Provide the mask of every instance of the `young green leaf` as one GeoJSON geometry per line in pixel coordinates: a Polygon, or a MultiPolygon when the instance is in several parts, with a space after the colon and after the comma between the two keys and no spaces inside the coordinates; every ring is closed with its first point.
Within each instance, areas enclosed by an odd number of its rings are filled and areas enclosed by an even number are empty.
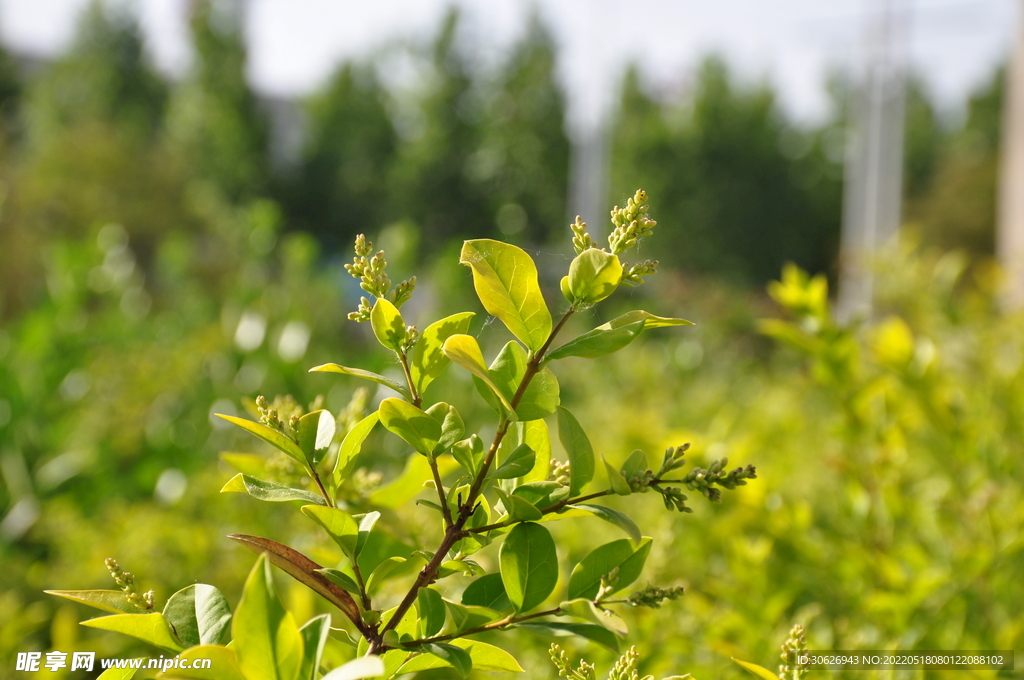
{"type": "Polygon", "coordinates": [[[526,522],[515,526],[509,533],[499,551],[500,574],[508,596],[517,612],[528,611],[543,602],[553,591],[558,579],[558,564],[554,541],[546,528],[533,522],[526,522]]]}
{"type": "Polygon", "coordinates": [[[327,372],[343,374],[361,378],[380,384],[397,392],[407,400],[411,401],[412,398],[406,386],[397,381],[375,373],[361,369],[342,366],[334,363],[329,363],[309,369],[309,372],[327,372]]]}
{"type": "Polygon", "coordinates": [[[511,479],[523,476],[533,469],[535,462],[536,454],[527,444],[521,444],[495,469],[490,472],[488,476],[497,479],[511,479]]]}
{"type": "Polygon", "coordinates": [[[500,400],[512,420],[518,419],[509,401],[502,391],[492,380],[478,343],[471,335],[456,334],[449,337],[445,342],[442,349],[445,355],[451,360],[484,382],[500,400]]]}
{"type": "MultiPolygon", "coordinates": [[[[516,414],[520,421],[533,421],[552,415],[559,404],[559,385],[553,373],[548,368],[543,368],[533,377],[516,406],[516,414]]],[[[526,372],[528,359],[527,351],[516,341],[511,341],[505,345],[488,370],[491,379],[510,403],[513,399],[526,372]]],[[[492,407],[500,413],[495,396],[482,381],[476,380],[476,385],[479,392],[492,407]]]]}
{"type": "Polygon", "coordinates": [[[161,613],[149,613],[147,614],[119,614],[82,621],[81,625],[98,629],[121,633],[138,639],[175,654],[186,648],[175,638],[164,617],[161,613]]]}
{"type": "Polygon", "coordinates": [[[298,443],[300,448],[306,456],[308,461],[314,465],[318,464],[325,454],[333,440],[336,428],[336,422],[334,417],[328,410],[320,410],[304,415],[299,419],[298,434],[298,443]]]}
{"type": "Polygon", "coordinates": [[[549,430],[547,424],[544,420],[530,420],[521,425],[520,442],[526,444],[537,453],[533,469],[522,478],[522,482],[527,483],[547,480],[550,472],[551,444],[549,430]]]}
{"type": "Polygon", "coordinates": [[[433,452],[435,454],[440,454],[449,450],[465,435],[465,424],[455,407],[443,402],[438,402],[426,410],[426,413],[436,420],[441,427],[441,435],[433,452]]]}
{"type": "Polygon", "coordinates": [[[363,443],[379,420],[379,413],[375,411],[358,422],[347,432],[340,447],[334,470],[332,474],[336,485],[341,483],[347,476],[349,471],[360,451],[363,443]]]}
{"type": "Polygon", "coordinates": [[[552,320],[539,286],[537,268],[528,254],[518,247],[492,240],[482,239],[465,241],[459,261],[471,267],[476,291],[487,312],[500,319],[513,334],[532,350],[537,351],[544,345],[552,329],[552,320]]]}
{"type": "Polygon", "coordinates": [[[307,463],[306,456],[296,443],[283,433],[260,423],[232,416],[220,414],[214,414],[223,419],[237,425],[283,452],[303,465],[307,463]]]}
{"type": "Polygon", "coordinates": [[[137,606],[127,600],[124,592],[117,590],[78,590],[74,591],[54,590],[45,590],[44,593],[75,601],[103,611],[115,614],[125,613],[130,614],[140,614],[147,613],[147,610],[137,606]]]}
{"type": "Polygon", "coordinates": [[[371,593],[376,591],[379,585],[385,581],[397,567],[407,562],[405,558],[397,556],[391,556],[383,561],[373,570],[368,579],[366,585],[367,592],[371,593]]]}
{"type": "Polygon", "coordinates": [[[246,581],[232,624],[233,648],[238,656],[239,665],[245,677],[251,680],[296,680],[302,663],[303,647],[302,637],[291,615],[282,605],[275,591],[269,564],[265,555],[261,555],[246,581]]]}
{"type": "Polygon", "coordinates": [[[191,647],[202,644],[228,644],[232,614],[226,599],[217,588],[204,584],[195,584],[178,591],[168,599],[163,610],[164,618],[171,627],[172,631],[185,647],[191,647]]]}
{"type": "Polygon", "coordinates": [[[559,438],[568,455],[570,466],[570,492],[571,496],[577,496],[593,478],[595,469],[595,462],[593,450],[589,439],[577,420],[568,410],[562,407],[558,407],[558,416],[559,438]]]}
{"type": "Polygon", "coordinates": [[[355,551],[355,557],[359,556],[365,546],[368,539],[373,528],[381,516],[380,512],[375,511],[353,516],[359,522],[357,539],[355,551]]]}
{"type": "Polygon", "coordinates": [[[569,494],[569,487],[554,481],[538,481],[520,485],[513,491],[512,495],[521,499],[540,509],[546,509],[564,500],[569,494]]]}
{"type": "Polygon", "coordinates": [[[571,263],[566,283],[561,286],[571,294],[565,297],[572,303],[593,304],[610,296],[617,289],[622,277],[622,265],[616,255],[594,248],[589,248],[580,253],[571,263]]]}
{"type": "Polygon", "coordinates": [[[569,509],[581,510],[617,526],[628,534],[634,541],[638,543],[642,540],[642,536],[638,527],[634,521],[625,514],[617,510],[603,506],[587,504],[567,505],[569,509]]]}
{"type": "Polygon", "coordinates": [[[618,495],[627,496],[633,493],[628,482],[621,472],[613,466],[602,456],[602,460],[605,467],[610,488],[618,495]]]}
{"type": "Polygon", "coordinates": [[[321,506],[308,505],[302,507],[301,511],[322,527],[339,546],[342,550],[351,560],[355,560],[358,553],[357,549],[359,526],[350,514],[340,509],[321,506]]]}
{"type": "Polygon", "coordinates": [[[420,619],[421,633],[424,637],[430,637],[438,634],[444,626],[447,612],[442,596],[437,591],[428,587],[420,589],[417,598],[417,607],[420,619]]]}
{"type": "Polygon", "coordinates": [[[361,591],[353,576],[339,569],[329,568],[316,569],[316,573],[321,574],[333,583],[341,587],[346,591],[357,595],[361,595],[361,591]]]}
{"type": "Polygon", "coordinates": [[[621,539],[598,547],[576,565],[571,574],[567,594],[570,599],[583,598],[592,600],[598,595],[601,579],[618,567],[615,584],[616,591],[627,587],[638,578],[651,547],[651,538],[645,538],[635,550],[630,539],[621,539]]]}
{"type": "Polygon", "coordinates": [[[257,499],[270,502],[281,502],[297,500],[320,505],[326,505],[324,498],[317,494],[305,490],[288,487],[284,485],[255,478],[238,472],[221,488],[220,493],[237,492],[246,493],[257,499]]]}
{"type": "Polygon", "coordinates": [[[312,618],[299,629],[303,640],[303,658],[297,680],[316,680],[319,675],[320,662],[330,631],[331,617],[329,613],[312,618]]]}
{"type": "Polygon", "coordinates": [[[472,312],[464,312],[447,317],[429,325],[423,332],[414,349],[410,369],[412,380],[419,394],[423,394],[426,389],[440,374],[450,361],[441,349],[446,341],[451,335],[468,333],[471,318],[476,315],[472,312]]]}
{"type": "Polygon", "coordinates": [[[624,463],[621,469],[623,476],[628,479],[638,476],[642,474],[649,469],[649,466],[647,458],[643,451],[638,449],[633,451],[624,463]]]}
{"type": "MultiPolygon", "coordinates": [[[[450,641],[451,645],[464,649],[468,652],[472,660],[473,668],[478,671],[501,672],[524,672],[513,656],[497,647],[476,640],[460,639],[450,641]]],[[[421,654],[407,661],[398,671],[400,675],[450,666],[447,662],[431,654],[421,654]]]]}
{"type": "Polygon", "coordinates": [[[756,677],[762,680],[778,680],[778,676],[773,673],[769,670],[759,665],[741,660],[731,657],[733,661],[756,677]]]}
{"type": "Polygon", "coordinates": [[[477,606],[465,606],[447,600],[443,600],[448,613],[448,624],[443,631],[447,633],[456,634],[497,620],[501,615],[497,612],[488,608],[477,606]]]}
{"type": "Polygon", "coordinates": [[[402,352],[402,346],[406,339],[406,325],[398,309],[389,301],[383,298],[378,298],[373,306],[370,317],[372,329],[379,342],[386,348],[398,352],[402,352]]]}
{"type": "Polygon", "coordinates": [[[659,317],[642,310],[634,310],[618,317],[568,342],[547,355],[547,361],[572,356],[587,358],[598,358],[619,350],[632,342],[643,330],[662,327],[686,325],[693,325],[692,322],[682,319],[659,317]]]}
{"type": "Polygon", "coordinates": [[[372,655],[360,657],[333,670],[323,676],[322,680],[363,680],[385,676],[386,672],[385,664],[381,657],[372,655]]]}
{"type": "Polygon", "coordinates": [[[482,606],[500,612],[510,609],[512,605],[506,592],[500,573],[491,573],[480,577],[470,583],[462,594],[462,604],[469,606],[482,606]]]}
{"type": "Polygon", "coordinates": [[[532,622],[516,623],[516,627],[538,635],[560,637],[574,635],[594,642],[616,653],[619,653],[619,641],[617,636],[612,632],[601,626],[593,624],[560,622],[532,622]]]}
{"type": "Polygon", "coordinates": [[[400,399],[390,398],[382,401],[379,408],[380,419],[385,428],[400,437],[421,454],[429,456],[437,445],[442,433],[442,427],[436,420],[417,407],[400,399]]]}
{"type": "Polygon", "coordinates": [[[499,496],[501,500],[509,519],[515,522],[528,521],[539,521],[543,516],[541,510],[522,498],[514,495],[510,495],[499,487],[494,490],[499,496]]]}
{"type": "Polygon", "coordinates": [[[456,461],[468,472],[474,476],[478,473],[482,464],[484,448],[483,441],[475,434],[469,438],[456,443],[452,448],[452,454],[456,461]]]}
{"type": "Polygon", "coordinates": [[[451,644],[437,643],[429,643],[421,646],[422,650],[441,659],[454,668],[461,677],[466,677],[472,669],[473,665],[472,658],[466,650],[451,644]]]}

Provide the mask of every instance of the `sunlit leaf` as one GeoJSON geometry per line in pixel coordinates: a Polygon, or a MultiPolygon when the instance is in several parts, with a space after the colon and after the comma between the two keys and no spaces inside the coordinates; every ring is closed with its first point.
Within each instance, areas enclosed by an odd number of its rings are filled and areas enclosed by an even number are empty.
{"type": "Polygon", "coordinates": [[[436,420],[417,407],[405,401],[393,398],[382,400],[379,409],[380,419],[385,428],[400,437],[421,454],[429,456],[437,445],[442,433],[442,427],[436,420]]]}
{"type": "Polygon", "coordinates": [[[232,624],[232,647],[237,655],[240,668],[248,680],[296,680],[302,663],[303,639],[291,614],[283,606],[276,593],[270,569],[270,564],[265,555],[261,555],[246,581],[232,624]]]}
{"type": "Polygon", "coordinates": [[[120,614],[92,619],[80,623],[84,626],[120,633],[131,636],[167,651],[174,653],[179,652],[185,648],[174,636],[165,619],[161,613],[156,612],[145,614],[120,614]]]}
{"type": "Polygon", "coordinates": [[[351,467],[361,450],[362,444],[379,420],[379,413],[375,411],[354,425],[347,433],[341,444],[333,473],[335,484],[340,484],[347,476],[351,467]]]}
{"type": "Polygon", "coordinates": [[[567,283],[562,288],[567,288],[570,294],[569,301],[593,304],[610,296],[617,289],[622,277],[622,264],[616,255],[594,248],[588,248],[578,255],[570,265],[567,283]]]}
{"type": "Polygon", "coordinates": [[[334,417],[328,410],[319,410],[304,415],[299,420],[297,440],[300,448],[312,464],[316,465],[324,456],[333,440],[336,428],[336,422],[334,417]]]}
{"type": "Polygon", "coordinates": [[[291,457],[303,465],[307,463],[306,456],[296,443],[283,433],[260,423],[229,415],[215,414],[217,416],[242,428],[273,446],[291,457]]]}
{"type": "Polygon", "coordinates": [[[230,479],[221,489],[221,493],[234,492],[246,493],[257,499],[271,502],[300,501],[322,505],[326,505],[324,498],[320,495],[305,490],[292,488],[281,484],[256,478],[240,473],[230,479]]]}
{"type": "Polygon", "coordinates": [[[407,387],[403,385],[399,382],[375,373],[361,369],[342,366],[334,363],[329,363],[309,369],[309,372],[327,372],[344,374],[372,381],[387,387],[399,393],[407,400],[411,400],[411,396],[408,391],[407,387]]]}
{"type": "Polygon", "coordinates": [[[449,337],[445,342],[442,349],[447,357],[479,379],[496,395],[513,420],[517,418],[508,399],[501,390],[492,380],[478,343],[472,336],[461,334],[456,334],[449,337]]]}
{"type": "Polygon", "coordinates": [[[322,656],[331,628],[331,617],[329,613],[314,617],[301,627],[300,631],[303,641],[303,658],[297,680],[317,680],[322,656]]]}
{"type": "Polygon", "coordinates": [[[199,645],[220,645],[228,643],[230,632],[231,611],[227,601],[217,588],[204,584],[195,584],[178,591],[168,599],[163,610],[164,617],[179,640],[187,647],[199,645]]]}
{"type": "Polygon", "coordinates": [[[445,318],[431,324],[422,332],[413,352],[410,371],[413,382],[420,394],[437,378],[450,361],[441,349],[448,337],[457,334],[464,334],[468,331],[473,312],[463,312],[445,318]]]}
{"type": "Polygon", "coordinates": [[[374,334],[378,340],[385,348],[400,352],[406,336],[406,326],[398,309],[389,301],[383,298],[378,298],[375,302],[370,314],[371,326],[374,334]]]}
{"type": "Polygon", "coordinates": [[[143,614],[149,611],[133,604],[127,600],[124,592],[112,590],[76,590],[72,591],[58,590],[44,590],[45,593],[53,595],[84,604],[109,613],[118,614],[122,613],[135,614],[143,614]]]}

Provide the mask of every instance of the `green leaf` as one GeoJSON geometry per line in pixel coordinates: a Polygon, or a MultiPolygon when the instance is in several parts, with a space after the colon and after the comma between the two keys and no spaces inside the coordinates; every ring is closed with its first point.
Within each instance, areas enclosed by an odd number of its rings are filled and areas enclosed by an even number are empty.
{"type": "Polygon", "coordinates": [[[398,352],[402,352],[402,346],[406,338],[406,326],[398,309],[389,301],[383,298],[378,298],[371,311],[370,319],[373,332],[380,343],[386,348],[398,352]]]}
{"type": "Polygon", "coordinates": [[[299,462],[304,466],[307,464],[306,456],[296,443],[283,433],[260,423],[232,416],[220,414],[215,415],[242,428],[273,446],[299,462]]]}
{"type": "Polygon", "coordinates": [[[454,668],[461,677],[466,677],[472,669],[472,659],[467,651],[461,648],[450,644],[438,643],[429,643],[421,646],[422,650],[435,656],[441,659],[454,668]]]}
{"type": "Polygon", "coordinates": [[[495,488],[495,492],[499,495],[509,519],[513,521],[535,521],[540,520],[543,516],[541,510],[522,498],[514,495],[510,495],[500,488],[495,488]]]}
{"type": "Polygon", "coordinates": [[[573,303],[579,302],[593,304],[610,296],[617,289],[622,277],[622,266],[617,255],[594,248],[589,248],[580,253],[570,265],[567,284],[562,288],[567,288],[570,294],[569,301],[573,303]]]}
{"type": "Polygon", "coordinates": [[[428,587],[420,589],[417,598],[417,607],[420,619],[422,637],[431,637],[438,634],[445,624],[447,612],[442,596],[437,591],[428,587]]]}
{"type": "Polygon", "coordinates": [[[516,420],[517,416],[511,406],[509,400],[492,380],[478,343],[472,336],[461,334],[456,334],[449,337],[445,342],[442,349],[446,356],[460,366],[484,382],[500,400],[512,420],[516,420]]]}
{"type": "Polygon", "coordinates": [[[270,502],[301,501],[325,506],[326,502],[322,496],[305,490],[292,488],[278,483],[258,479],[242,473],[238,473],[227,482],[221,489],[221,493],[236,492],[246,493],[257,499],[270,502]]]}
{"type": "Polygon", "coordinates": [[[75,601],[106,612],[117,614],[123,613],[132,614],[143,614],[149,611],[133,604],[127,600],[124,592],[117,590],[76,590],[72,591],[56,590],[45,590],[44,593],[75,601]]]}
{"type": "Polygon", "coordinates": [[[328,372],[344,374],[368,380],[380,384],[397,392],[410,402],[412,398],[407,388],[399,382],[375,373],[361,369],[342,366],[334,363],[329,363],[309,369],[309,372],[328,372]]]}
{"type": "Polygon", "coordinates": [[[617,526],[627,533],[634,541],[638,543],[642,540],[642,536],[638,527],[633,520],[623,513],[608,507],[588,504],[579,504],[566,506],[571,509],[583,510],[594,516],[604,520],[617,526]]]}
{"type": "Polygon", "coordinates": [[[592,600],[597,596],[601,579],[615,569],[619,569],[615,586],[616,592],[628,586],[638,578],[651,548],[651,538],[645,538],[635,550],[630,539],[622,539],[608,543],[597,548],[575,566],[570,577],[567,594],[570,599],[583,598],[592,600]]]}
{"type": "Polygon", "coordinates": [[[304,415],[299,419],[298,430],[298,443],[300,448],[304,453],[309,461],[314,465],[318,464],[325,454],[333,440],[336,428],[336,421],[333,415],[327,410],[319,410],[304,415]]]}
{"type": "Polygon", "coordinates": [[[509,533],[499,551],[500,573],[508,596],[517,612],[528,611],[543,602],[553,591],[558,579],[558,569],[557,556],[554,542],[548,530],[539,524],[527,522],[515,526],[509,533]]]}
{"type": "Polygon", "coordinates": [[[350,559],[354,561],[357,555],[357,547],[359,527],[354,518],[348,513],[340,509],[321,506],[308,505],[302,507],[301,511],[312,519],[324,529],[350,559]]]}
{"type": "Polygon", "coordinates": [[[511,479],[523,476],[531,471],[534,467],[536,456],[535,452],[526,444],[521,444],[496,468],[491,471],[488,476],[493,478],[502,479],[511,479]]]}
{"type": "MultiPolygon", "coordinates": [[[[520,421],[531,421],[543,418],[553,414],[559,403],[559,385],[553,373],[549,369],[543,368],[533,377],[516,406],[516,413],[520,421]]],[[[504,346],[487,371],[493,382],[510,403],[517,392],[526,372],[529,359],[526,350],[517,341],[511,341],[504,346]]],[[[481,381],[476,381],[478,390],[492,408],[501,413],[494,396],[481,381]]]]}
{"type": "Polygon", "coordinates": [[[562,407],[557,407],[558,418],[559,438],[568,456],[570,464],[570,492],[571,496],[577,496],[593,478],[595,469],[595,462],[593,450],[589,439],[577,420],[568,410],[562,407]]]}
{"type": "Polygon", "coordinates": [[[348,475],[351,467],[361,450],[362,444],[379,420],[379,413],[375,411],[358,422],[347,432],[340,447],[334,470],[332,474],[336,485],[341,483],[348,475]]]}
{"type": "Polygon", "coordinates": [[[649,469],[647,458],[643,451],[638,449],[633,451],[624,463],[621,469],[623,476],[628,479],[640,475],[649,469]]]}
{"type": "Polygon", "coordinates": [[[459,261],[471,267],[476,292],[487,312],[500,319],[513,334],[532,350],[537,351],[544,345],[552,329],[552,321],[539,286],[537,268],[528,254],[518,247],[492,240],[483,239],[465,241],[459,261]]]}
{"type": "Polygon", "coordinates": [[[438,402],[426,410],[426,413],[436,420],[441,427],[441,435],[433,452],[435,454],[440,454],[449,450],[465,435],[465,424],[455,407],[443,402],[438,402]]]}
{"type": "Polygon", "coordinates": [[[642,310],[635,310],[618,317],[568,342],[546,356],[547,361],[572,356],[587,358],[598,358],[615,352],[631,343],[643,330],[662,327],[685,325],[693,325],[692,322],[682,319],[658,317],[642,310]]]}
{"type": "Polygon", "coordinates": [[[181,652],[185,648],[174,636],[163,615],[157,612],[145,614],[120,614],[92,619],[80,623],[84,626],[116,632],[131,636],[167,651],[174,653],[181,652]]]}
{"type": "MultiPolygon", "coordinates": [[[[102,673],[97,680],[130,680],[136,673],[138,669],[134,668],[121,669],[117,668],[110,668],[102,673]]],[[[163,677],[162,675],[157,677],[163,677]]]]}
{"type": "Polygon", "coordinates": [[[339,588],[318,571],[324,568],[297,551],[285,545],[269,539],[249,535],[231,534],[227,536],[259,554],[266,552],[270,562],[320,595],[347,614],[351,620],[359,620],[360,616],[359,608],[349,594],[339,588]]]}
{"type": "Polygon", "coordinates": [[[462,604],[469,606],[482,606],[500,612],[510,609],[512,605],[506,592],[500,573],[491,573],[480,577],[470,583],[462,594],[462,604]]]}
{"type": "Polygon", "coordinates": [[[317,569],[317,573],[322,575],[338,586],[349,592],[357,595],[361,595],[359,587],[353,576],[339,569],[329,568],[317,569]]]}
{"type": "Polygon", "coordinates": [[[762,666],[730,657],[734,662],[755,676],[764,680],[778,680],[778,676],[762,666]]]}
{"type": "Polygon", "coordinates": [[[397,556],[391,556],[379,564],[370,575],[366,584],[367,593],[375,592],[378,586],[389,577],[395,568],[407,562],[405,558],[397,556]]]}
{"type": "Polygon", "coordinates": [[[381,677],[386,674],[385,662],[378,656],[370,655],[361,657],[349,662],[342,666],[331,671],[324,676],[321,680],[362,680],[381,677]]]}
{"type": "Polygon", "coordinates": [[[633,493],[628,482],[620,471],[613,466],[602,456],[602,460],[605,467],[610,488],[618,495],[627,496],[633,493]]]}
{"type": "Polygon", "coordinates": [[[228,602],[217,588],[204,584],[195,584],[178,591],[168,599],[163,610],[164,618],[171,627],[172,631],[185,647],[191,647],[202,644],[207,645],[222,645],[228,643],[230,631],[229,625],[232,617],[228,602]]]}
{"type": "MultiPolygon", "coordinates": [[[[501,672],[523,672],[522,668],[511,655],[498,647],[474,640],[462,639],[454,639],[449,644],[466,650],[471,657],[474,669],[478,671],[501,672]]],[[[450,666],[447,662],[430,654],[422,654],[409,660],[398,670],[400,675],[450,666]]]]}
{"type": "Polygon", "coordinates": [[[239,667],[248,680],[296,680],[302,663],[303,647],[302,637],[291,615],[282,605],[275,590],[269,563],[265,555],[261,555],[247,578],[232,624],[232,645],[238,657],[239,667]]]}
{"type": "Polygon", "coordinates": [[[482,440],[475,434],[470,437],[457,443],[452,448],[452,454],[455,460],[468,472],[475,477],[478,473],[481,467],[483,458],[484,446],[482,440]]]}
{"type": "Polygon", "coordinates": [[[428,326],[423,332],[415,347],[410,367],[410,374],[419,394],[423,394],[426,389],[440,374],[449,363],[449,359],[442,350],[445,341],[452,335],[468,333],[471,318],[476,315],[472,312],[463,312],[442,319],[428,326]]]}
{"type": "MultiPolygon", "coordinates": [[[[158,680],[248,680],[242,674],[239,665],[237,656],[234,649],[221,646],[209,645],[203,645],[187,649],[180,654],[181,659],[191,662],[199,660],[210,660],[210,668],[171,669],[157,675],[158,680]]],[[[101,680],[107,680],[107,673],[100,676],[101,680]]]]}
{"type": "Polygon", "coordinates": [[[577,636],[594,642],[616,653],[619,653],[619,641],[617,636],[609,630],[601,626],[594,624],[559,622],[526,622],[517,624],[516,627],[538,635],[558,637],[571,636],[577,636]]]}
{"type": "Polygon", "coordinates": [[[501,617],[499,613],[488,608],[477,606],[464,606],[444,599],[445,606],[448,611],[448,621],[450,625],[445,628],[446,633],[456,634],[494,621],[501,617]]]}
{"type": "Polygon", "coordinates": [[[379,408],[380,419],[385,428],[400,437],[421,454],[429,456],[437,445],[442,433],[441,425],[429,415],[420,409],[405,401],[393,397],[382,401],[379,408]]]}
{"type": "Polygon", "coordinates": [[[568,497],[570,488],[555,481],[538,481],[520,485],[513,491],[512,496],[521,498],[532,505],[542,510],[552,506],[568,497]]]}
{"type": "Polygon", "coordinates": [[[371,531],[381,516],[380,512],[375,511],[353,516],[359,521],[358,532],[354,558],[360,554],[365,546],[371,531]]]}
{"type": "Polygon", "coordinates": [[[313,618],[300,628],[300,634],[303,640],[303,658],[297,680],[317,680],[322,656],[330,631],[331,618],[330,614],[324,614],[313,618]]]}
{"type": "Polygon", "coordinates": [[[547,424],[544,420],[532,420],[521,424],[521,442],[526,444],[537,453],[533,470],[524,476],[522,480],[525,483],[547,480],[550,472],[551,444],[549,430],[547,424]]]}

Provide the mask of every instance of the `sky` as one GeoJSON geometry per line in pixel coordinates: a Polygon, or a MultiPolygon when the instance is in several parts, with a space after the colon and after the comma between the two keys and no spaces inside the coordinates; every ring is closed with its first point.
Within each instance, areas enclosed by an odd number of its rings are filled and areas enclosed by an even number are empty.
{"type": "MultiPolygon", "coordinates": [[[[463,38],[482,64],[495,63],[522,32],[527,16],[536,11],[554,34],[560,49],[559,77],[569,96],[570,123],[586,126],[600,122],[614,104],[618,82],[625,64],[637,62],[654,88],[684,89],[691,69],[710,52],[720,54],[748,82],[770,81],[778,90],[783,107],[798,120],[813,121],[828,115],[828,100],[823,86],[828,74],[840,69],[856,73],[864,64],[872,26],[884,4],[892,5],[906,29],[904,43],[912,70],[922,75],[939,104],[954,112],[1008,55],[1015,33],[1022,0],[548,0],[376,0],[237,0],[245,3],[250,79],[257,91],[290,98],[312,92],[342,60],[378,52],[396,40],[430,41],[446,9],[453,4],[463,9],[463,38]]],[[[11,49],[42,55],[56,54],[72,39],[76,17],[89,0],[0,0],[0,40],[11,49]]],[[[157,65],[168,74],[182,74],[191,60],[185,18],[188,0],[121,0],[137,11],[157,65]]]]}

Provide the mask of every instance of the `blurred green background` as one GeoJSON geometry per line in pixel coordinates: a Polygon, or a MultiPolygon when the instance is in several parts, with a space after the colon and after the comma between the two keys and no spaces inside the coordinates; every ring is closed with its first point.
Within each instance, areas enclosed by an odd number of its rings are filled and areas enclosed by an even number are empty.
{"type": "MultiPolygon", "coordinates": [[[[198,2],[190,22],[196,61],[182,81],[170,83],[152,69],[131,16],[94,5],[82,17],[71,49],[29,76],[0,50],[0,561],[0,675],[8,677],[16,651],[93,650],[104,656],[148,654],[124,639],[77,626],[87,611],[42,595],[42,589],[109,588],[103,558],[114,556],[161,599],[195,581],[216,584],[235,603],[253,556],[223,537],[231,531],[270,536],[314,553],[328,550],[296,513],[217,491],[229,475],[217,453],[256,448],[210,418],[213,412],[240,413],[246,398],[291,394],[302,404],[323,393],[332,412],[345,411],[359,384],[305,370],[330,361],[394,372],[365,329],[345,320],[361,292],[341,267],[358,232],[387,250],[394,280],[416,273],[422,285],[406,314],[421,326],[445,313],[478,310],[472,331],[492,353],[506,337],[484,318],[457,255],[462,238],[498,238],[518,244],[536,256],[549,303],[569,259],[568,193],[570,148],[552,38],[538,19],[503,63],[482,74],[456,39],[457,13],[450,14],[428,47],[403,47],[426,75],[415,92],[387,89],[373,60],[347,63],[304,106],[304,134],[297,162],[282,168],[273,158],[269,118],[245,80],[246,49],[239,33],[198,2]]],[[[1002,75],[997,71],[953,122],[939,114],[920,81],[908,91],[903,236],[899,251],[878,263],[878,310],[873,322],[835,327],[818,291],[794,274],[774,291],[784,310],[764,292],[788,261],[834,280],[842,197],[843,81],[830,83],[836,106],[829,120],[812,126],[787,119],[769,85],[742,85],[721,58],[708,57],[683,96],[655,96],[637,69],[626,72],[612,132],[607,208],[645,187],[659,226],[641,253],[663,262],[657,280],[574,322],[580,332],[630,307],[692,319],[698,327],[652,332],[609,360],[562,365],[562,401],[577,413],[599,451],[618,464],[636,447],[652,453],[689,440],[696,465],[723,457],[758,467],[759,479],[714,506],[697,502],[693,515],[668,514],[655,498],[642,497],[629,508],[656,545],[644,577],[653,585],[685,585],[687,595],[661,609],[626,612],[646,674],[692,673],[699,679],[743,676],[730,655],[771,666],[791,624],[805,625],[811,648],[1015,649],[1024,662],[1024,319],[996,308],[997,270],[992,260],[1002,75]]],[[[521,654],[530,678],[553,677],[544,640],[524,637],[504,643],[521,654]]],[[[565,565],[579,560],[591,546],[571,519],[556,526],[565,565]]],[[[300,619],[322,607],[305,590],[281,583],[300,619]]],[[[448,374],[445,385],[468,403],[463,413],[485,424],[487,413],[470,411],[470,383],[448,374]]],[[[609,663],[608,652],[561,641],[593,662],[609,663]]],[[[394,471],[369,457],[367,468],[394,471]]]]}

